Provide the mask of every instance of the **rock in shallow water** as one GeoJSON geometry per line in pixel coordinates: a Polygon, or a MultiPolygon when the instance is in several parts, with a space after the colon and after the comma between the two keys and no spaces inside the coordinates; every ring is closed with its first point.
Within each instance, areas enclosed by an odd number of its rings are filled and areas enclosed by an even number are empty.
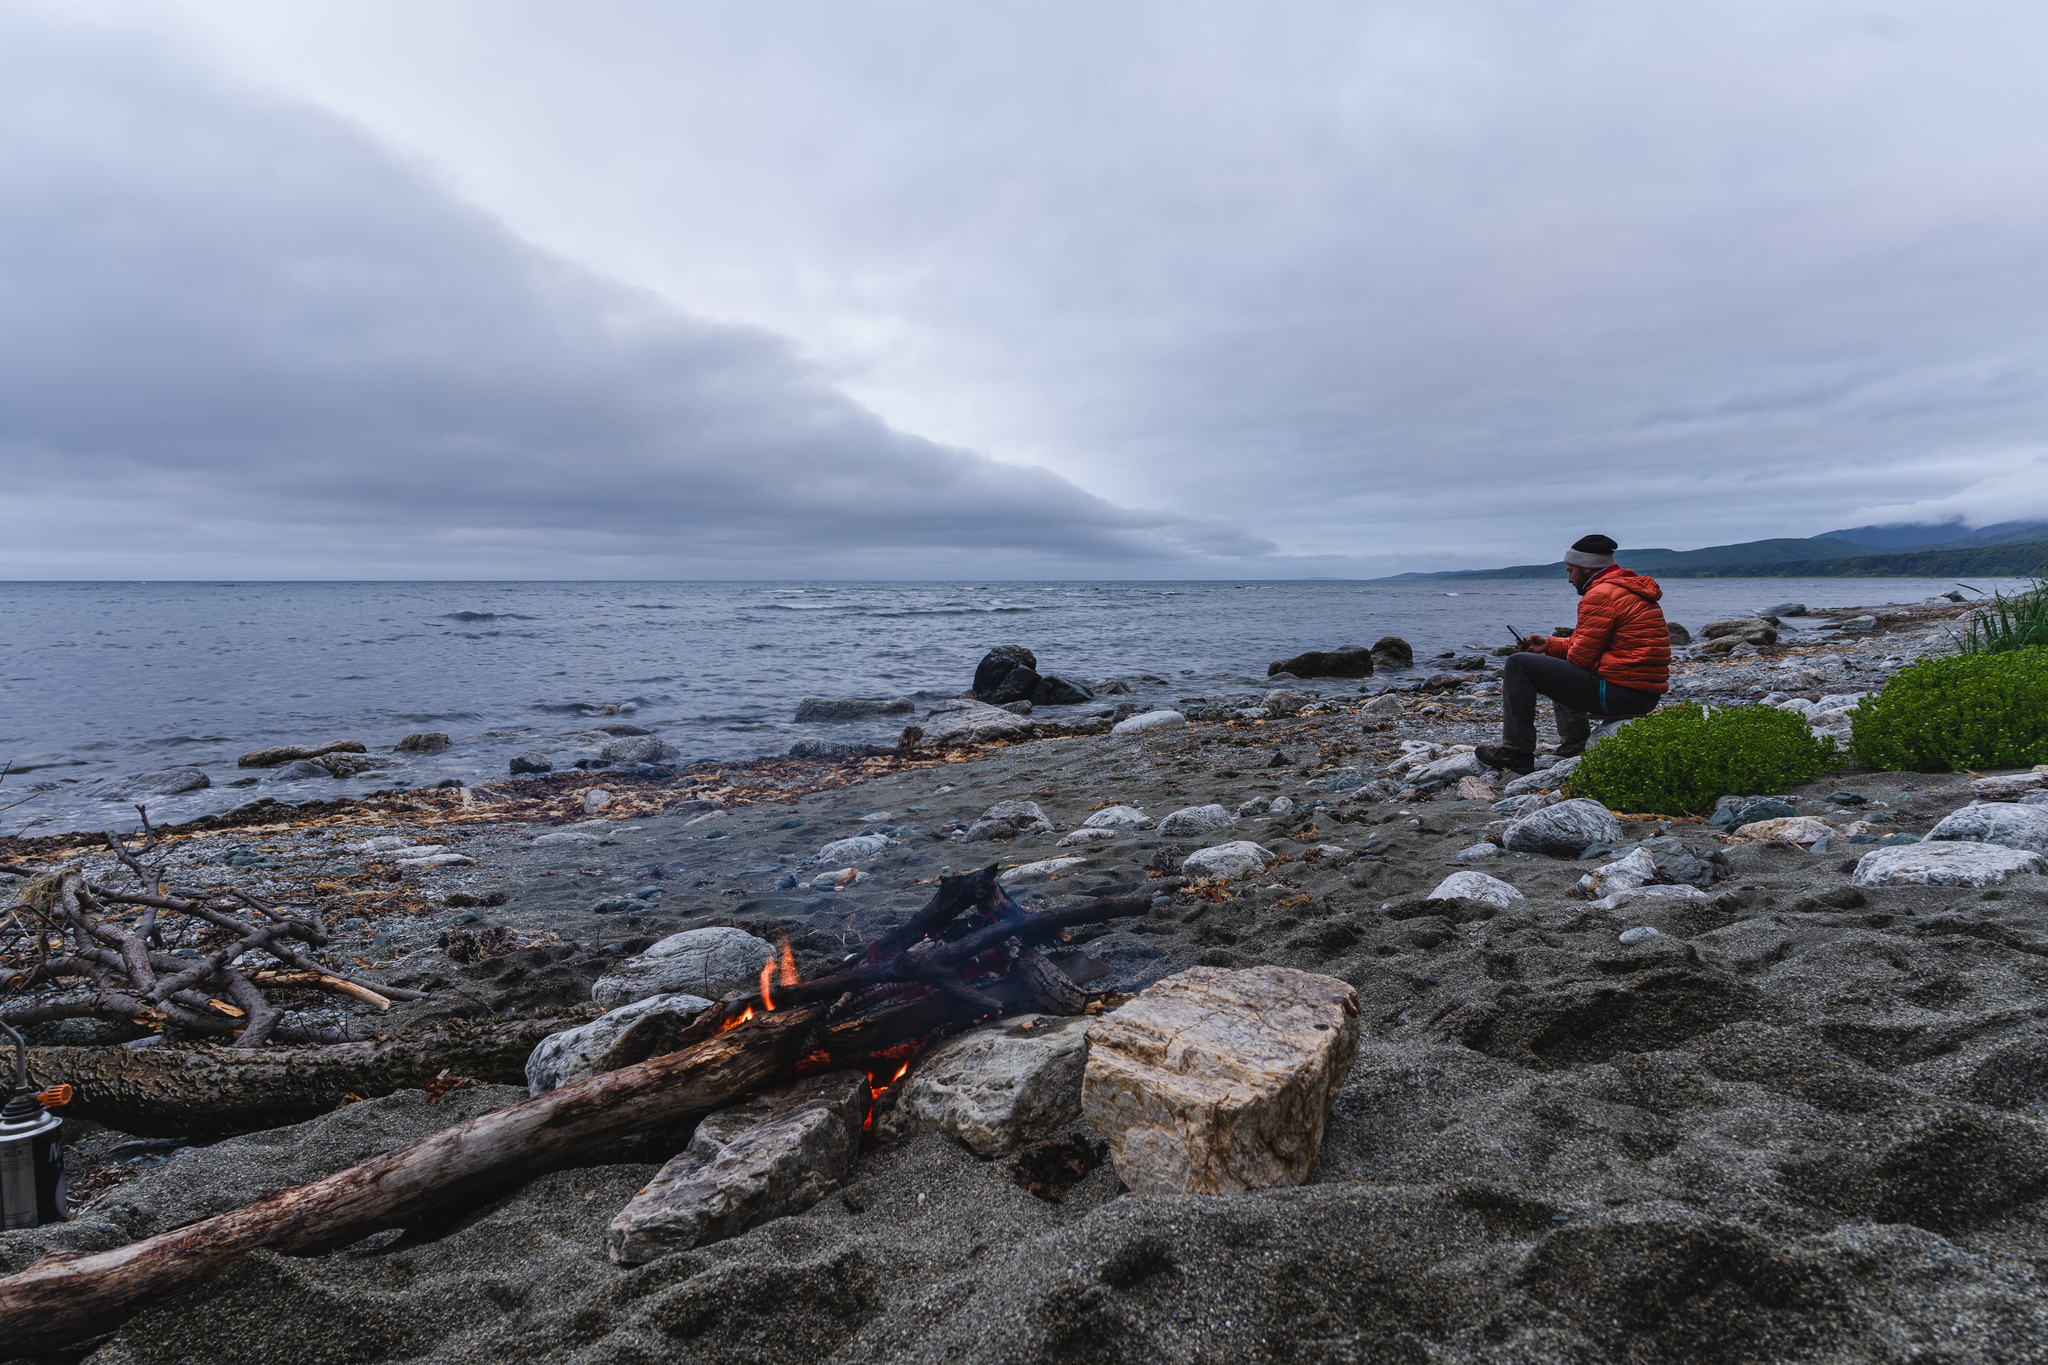
{"type": "Polygon", "coordinates": [[[1357,1053],[1359,1005],[1355,990],[1334,977],[1263,965],[1238,972],[1200,966],[1163,979],[1120,1008],[1099,1017],[1088,1031],[1088,1056],[1083,1085],[1083,1111],[1091,1127],[1108,1139],[1117,1174],[1135,1194],[1229,1193],[1302,1184],[1314,1164],[1329,1112],[1357,1053]]]}
{"type": "Polygon", "coordinates": [[[616,739],[603,745],[598,754],[608,763],[661,763],[680,758],[680,749],[654,736],[641,736],[616,739]]]}
{"type": "Polygon", "coordinates": [[[807,697],[800,700],[794,719],[796,723],[816,723],[863,720],[877,717],[912,714],[916,707],[908,697],[890,698],[839,699],[807,697]]]}
{"type": "Polygon", "coordinates": [[[336,752],[366,753],[366,748],[360,741],[347,740],[331,742],[316,746],[277,746],[249,752],[238,757],[237,764],[242,767],[276,767],[300,760],[308,760],[336,752]]]}
{"type": "Polygon", "coordinates": [[[528,750],[515,755],[509,762],[509,772],[513,775],[546,773],[553,770],[553,760],[547,755],[538,751],[528,750]]]}
{"type": "Polygon", "coordinates": [[[416,732],[405,735],[394,747],[394,752],[437,752],[451,747],[452,741],[450,736],[444,732],[416,732]]]}
{"type": "Polygon", "coordinates": [[[671,1159],[611,1223],[606,1240],[613,1262],[630,1265],[734,1235],[764,1222],[810,1208],[848,1171],[856,1154],[869,1100],[869,1086],[864,1072],[838,1071],[806,1078],[702,1119],[686,1151],[671,1159]]]}
{"type": "Polygon", "coordinates": [[[774,955],[771,945],[735,927],[709,927],[678,933],[662,939],[597,980],[592,989],[592,999],[609,1009],[654,995],[689,993],[716,1000],[732,991],[754,988],[762,966],[774,955]]]}
{"type": "Polygon", "coordinates": [[[135,774],[107,780],[92,789],[92,795],[102,799],[127,800],[146,795],[172,795],[211,787],[210,777],[201,769],[196,767],[179,767],[135,774]]]}
{"type": "Polygon", "coordinates": [[[1080,1115],[1089,1016],[1029,1015],[987,1026],[946,1041],[919,1060],[898,1101],[898,1112],[918,1123],[944,1131],[984,1158],[1013,1151],[1029,1134],[1067,1124],[1080,1115]]]}

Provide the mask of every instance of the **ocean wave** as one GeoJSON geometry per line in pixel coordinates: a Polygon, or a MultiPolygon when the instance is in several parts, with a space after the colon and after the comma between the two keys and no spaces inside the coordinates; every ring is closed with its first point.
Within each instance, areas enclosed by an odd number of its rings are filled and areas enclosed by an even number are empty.
{"type": "Polygon", "coordinates": [[[444,614],[442,619],[466,622],[473,622],[508,619],[517,620],[535,620],[540,618],[514,613],[500,613],[467,611],[467,610],[444,614]]]}
{"type": "Polygon", "coordinates": [[[663,604],[634,603],[625,605],[630,609],[669,610],[684,609],[678,604],[663,604]]]}

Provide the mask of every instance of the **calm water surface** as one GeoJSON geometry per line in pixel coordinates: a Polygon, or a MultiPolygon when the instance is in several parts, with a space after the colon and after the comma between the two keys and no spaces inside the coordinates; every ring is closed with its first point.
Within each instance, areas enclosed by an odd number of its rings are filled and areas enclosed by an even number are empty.
{"type": "MultiPolygon", "coordinates": [[[[205,767],[215,788],[149,802],[153,815],[175,820],[249,800],[235,756],[261,746],[351,737],[382,751],[410,730],[446,730],[457,745],[393,771],[411,784],[501,775],[512,752],[576,748],[562,736],[599,705],[635,704],[631,718],[679,746],[686,761],[775,755],[806,735],[865,740],[891,739],[903,720],[818,727],[790,721],[802,696],[950,696],[968,685],[978,658],[994,643],[1025,643],[1046,671],[1085,682],[1152,673],[1169,685],[1139,689],[1141,702],[1259,685],[1272,658],[1402,635],[1422,660],[1442,650],[1486,648],[1572,621],[1576,599],[1565,582],[1500,580],[1475,582],[615,583],[0,583],[0,628],[8,645],[0,695],[0,759],[12,762],[0,800],[31,798],[0,816],[0,830],[134,827],[132,809],[91,795],[99,779],[178,764],[205,767]]],[[[1929,580],[1674,580],[1666,585],[1666,614],[1690,626],[1794,600],[1817,606],[1915,602],[1950,585],[1929,580]]],[[[262,787],[282,800],[344,793],[389,783],[319,781],[262,787]]]]}

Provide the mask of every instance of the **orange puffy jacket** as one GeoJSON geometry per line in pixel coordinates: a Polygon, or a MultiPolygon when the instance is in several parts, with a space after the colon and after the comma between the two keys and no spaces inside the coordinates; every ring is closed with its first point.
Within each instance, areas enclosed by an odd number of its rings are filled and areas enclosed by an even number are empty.
{"type": "Polygon", "coordinates": [[[1660,608],[1661,589],[1653,579],[1613,565],[1596,576],[1581,599],[1576,627],[1571,635],[1546,639],[1544,652],[1564,658],[1616,686],[1661,694],[1669,690],[1670,643],[1668,626],[1660,608]]]}

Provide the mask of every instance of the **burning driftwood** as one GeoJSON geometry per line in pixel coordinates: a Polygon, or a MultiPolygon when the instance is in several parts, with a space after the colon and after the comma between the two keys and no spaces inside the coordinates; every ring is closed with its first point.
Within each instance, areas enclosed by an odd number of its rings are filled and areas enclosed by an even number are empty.
{"type": "MultiPolygon", "coordinates": [[[[265,988],[307,988],[348,996],[385,1009],[393,999],[423,999],[425,994],[360,979],[316,961],[309,953],[332,942],[316,914],[291,915],[238,888],[199,900],[169,894],[158,870],[146,866],[121,840],[109,833],[106,843],[136,877],[134,889],[89,882],[77,869],[4,869],[31,879],[6,915],[16,955],[33,960],[30,966],[0,969],[0,1018],[16,1026],[67,1018],[88,1017],[160,1028],[168,1025],[191,1036],[230,1039],[237,1048],[256,1049],[269,1042],[337,1043],[347,1040],[338,1030],[295,1027],[265,988]],[[178,936],[210,949],[194,957],[172,952],[166,912],[180,920],[178,936]],[[88,989],[24,996],[34,988],[75,981],[88,989]]],[[[147,855],[155,846],[151,836],[140,852],[147,855]]]]}
{"type": "Polygon", "coordinates": [[[18,1326],[0,1349],[7,1359],[59,1346],[105,1328],[149,1302],[194,1287],[234,1260],[260,1248],[310,1255],[406,1223],[435,1208],[541,1170],[626,1134],[690,1123],[761,1088],[779,1075],[814,1068],[866,1065],[953,1023],[963,1025],[1019,1006],[1073,1012],[1072,986],[1046,978],[1038,951],[1072,928],[1143,912],[1153,890],[1031,913],[1009,899],[990,868],[944,879],[931,902],[905,925],[873,943],[857,964],[812,982],[799,982],[788,954],[765,968],[758,992],[730,997],[707,1010],[674,1039],[677,1050],[474,1119],[313,1183],[276,1194],[240,1209],[108,1252],[51,1256],[0,1282],[0,1320],[18,1326]]]}

